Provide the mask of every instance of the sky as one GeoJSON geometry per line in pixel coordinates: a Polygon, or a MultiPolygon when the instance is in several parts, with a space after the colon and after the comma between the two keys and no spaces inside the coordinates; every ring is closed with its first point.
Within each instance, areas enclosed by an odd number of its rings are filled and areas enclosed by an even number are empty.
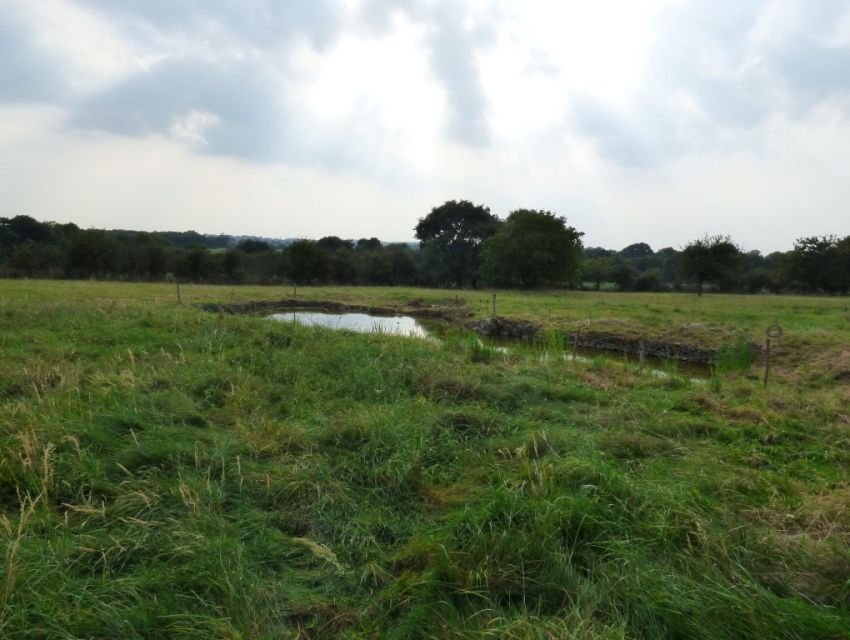
{"type": "Polygon", "coordinates": [[[677,247],[704,234],[728,234],[746,250],[787,250],[801,235],[850,234],[850,3],[843,0],[125,0],[0,0],[0,217],[21,214],[88,227],[177,230],[276,237],[373,237],[396,241],[412,240],[415,222],[447,199],[469,199],[503,217],[517,208],[549,209],[585,233],[584,244],[618,249],[635,242],[677,247]]]}

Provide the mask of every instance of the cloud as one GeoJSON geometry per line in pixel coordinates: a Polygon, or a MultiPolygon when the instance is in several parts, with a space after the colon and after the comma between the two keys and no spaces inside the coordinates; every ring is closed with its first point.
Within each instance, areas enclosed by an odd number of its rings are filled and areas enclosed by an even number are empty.
{"type": "Polygon", "coordinates": [[[229,207],[238,211],[240,194],[254,191],[250,204],[269,225],[277,209],[300,213],[298,235],[333,233],[333,215],[350,230],[359,224],[344,212],[352,210],[375,226],[358,234],[408,237],[416,218],[444,199],[473,198],[501,213],[526,206],[555,210],[588,233],[589,243],[623,245],[636,240],[679,245],[690,228],[722,222],[753,247],[765,228],[777,238],[793,226],[775,220],[797,214],[808,225],[840,233],[849,176],[843,146],[850,138],[850,11],[845,0],[742,0],[721,6],[712,0],[608,0],[554,3],[547,0],[244,0],[126,0],[0,0],[0,113],[15,113],[0,126],[4,146],[0,161],[7,203],[50,218],[58,207],[82,224],[100,224],[128,198],[136,202],[133,221],[155,208],[201,228],[205,217],[184,212],[194,205],[218,212],[215,221],[238,233],[249,217],[227,218],[229,207]],[[322,211],[322,228],[311,234],[313,204],[322,211]],[[226,186],[226,194],[204,192],[212,182],[226,186]],[[51,189],[38,191],[45,174],[51,176],[51,189]],[[751,221],[738,201],[756,213],[751,221]]]}
{"type": "Polygon", "coordinates": [[[623,166],[646,167],[692,154],[722,148],[730,136],[762,127],[772,119],[787,113],[802,118],[808,111],[825,102],[846,97],[850,86],[850,46],[830,40],[830,33],[847,13],[843,2],[826,1],[792,5],[779,1],[742,0],[720,10],[711,0],[697,0],[668,7],[658,15],[654,45],[639,86],[625,107],[614,107],[598,97],[574,94],[568,124],[594,139],[602,156],[623,166]]]}
{"type": "Polygon", "coordinates": [[[490,140],[486,117],[487,104],[475,58],[477,49],[487,42],[491,34],[485,25],[480,25],[476,28],[465,28],[456,7],[443,4],[436,7],[431,17],[433,28],[429,39],[433,71],[445,90],[451,109],[447,130],[451,139],[476,147],[486,146],[490,140]]]}
{"type": "Polygon", "coordinates": [[[172,35],[185,34],[229,38],[250,47],[276,48],[289,38],[303,36],[319,47],[334,41],[342,25],[340,5],[332,0],[287,0],[283,2],[272,0],[243,0],[239,2],[228,0],[185,0],[178,2],[170,0],[128,0],[118,3],[108,0],[77,0],[83,5],[99,11],[105,18],[118,21],[130,32],[138,32],[138,20],[143,21],[149,28],[172,35]]]}
{"type": "Polygon", "coordinates": [[[70,92],[64,78],[57,68],[58,59],[32,41],[29,37],[27,25],[12,15],[0,21],[0,100],[7,102],[51,102],[64,99],[70,92]]]}
{"type": "Polygon", "coordinates": [[[143,136],[169,133],[176,121],[193,112],[213,114],[217,125],[207,132],[203,152],[239,157],[258,162],[285,160],[287,137],[293,134],[287,127],[291,119],[279,88],[280,76],[260,59],[232,59],[211,64],[207,61],[194,58],[168,58],[147,71],[139,73],[76,105],[69,123],[72,127],[96,129],[119,135],[143,136]]]}
{"type": "Polygon", "coordinates": [[[192,110],[182,117],[174,120],[170,128],[170,132],[173,138],[179,141],[184,141],[192,144],[205,146],[209,144],[205,136],[208,130],[216,126],[220,122],[220,118],[216,114],[206,111],[192,110]]]}

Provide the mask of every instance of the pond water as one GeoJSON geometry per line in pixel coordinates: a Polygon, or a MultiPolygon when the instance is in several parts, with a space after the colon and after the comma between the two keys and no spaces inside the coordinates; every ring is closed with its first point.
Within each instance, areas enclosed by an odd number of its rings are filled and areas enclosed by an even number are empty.
{"type": "Polygon", "coordinates": [[[319,326],[334,329],[343,329],[361,333],[376,333],[425,338],[429,335],[425,328],[414,318],[407,316],[377,316],[364,313],[350,313],[336,314],[324,312],[300,311],[279,313],[268,316],[273,320],[299,323],[308,326],[319,326]]]}
{"type": "MultiPolygon", "coordinates": [[[[431,334],[422,323],[410,316],[379,316],[363,313],[344,313],[340,314],[324,312],[294,310],[286,312],[273,314],[269,318],[277,321],[294,322],[309,326],[319,326],[334,329],[342,329],[362,333],[378,333],[392,335],[428,338],[431,334]]],[[[656,375],[668,375],[674,372],[695,379],[704,379],[710,377],[712,371],[708,365],[678,361],[674,362],[648,356],[645,360],[647,370],[656,375]]],[[[608,350],[579,347],[574,355],[569,351],[562,352],[560,358],[590,363],[596,357],[622,361],[626,359],[633,365],[637,364],[639,359],[637,354],[623,354],[608,350]]],[[[542,344],[516,339],[482,338],[482,344],[504,352],[516,350],[532,350],[539,353],[540,359],[544,360],[550,357],[542,344]]]]}
{"type": "MultiPolygon", "coordinates": [[[[708,364],[671,359],[667,360],[655,356],[645,355],[644,364],[646,370],[655,375],[663,375],[677,374],[693,379],[706,379],[711,377],[711,368],[708,364]]],[[[561,351],[559,355],[563,360],[590,363],[599,357],[608,361],[627,362],[632,368],[640,365],[640,354],[619,352],[607,349],[588,347],[578,347],[574,354],[571,349],[561,351]]],[[[538,342],[507,338],[481,338],[482,344],[503,352],[509,352],[513,350],[523,350],[537,354],[541,361],[547,361],[551,356],[551,352],[542,344],[538,342]]]]}

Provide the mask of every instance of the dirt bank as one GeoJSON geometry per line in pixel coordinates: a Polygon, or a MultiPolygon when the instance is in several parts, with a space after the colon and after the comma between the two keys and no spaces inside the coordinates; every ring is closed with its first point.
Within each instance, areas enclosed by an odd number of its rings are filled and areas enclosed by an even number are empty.
{"type": "Polygon", "coordinates": [[[400,307],[389,307],[346,304],[332,301],[315,301],[290,298],[273,301],[255,301],[244,303],[198,303],[196,307],[208,312],[232,314],[269,314],[290,310],[305,310],[326,311],[332,313],[365,313],[377,316],[387,316],[404,315],[420,318],[442,319],[457,322],[471,315],[471,311],[458,306],[426,305],[413,300],[411,304],[400,307]]]}

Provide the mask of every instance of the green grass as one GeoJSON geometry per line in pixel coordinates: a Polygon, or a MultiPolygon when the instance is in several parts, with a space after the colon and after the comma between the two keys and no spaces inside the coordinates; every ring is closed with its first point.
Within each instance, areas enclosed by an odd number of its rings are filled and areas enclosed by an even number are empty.
{"type": "MultiPolygon", "coordinates": [[[[165,285],[0,281],[0,637],[19,638],[658,638],[844,638],[850,635],[850,487],[850,429],[846,299],[549,293],[499,294],[500,314],[537,320],[549,327],[548,340],[589,312],[609,326],[682,337],[694,322],[713,329],[700,337],[750,337],[778,318],[785,331],[771,385],[764,389],[756,368],[726,367],[716,384],[696,384],[683,376],[657,377],[618,362],[543,360],[532,350],[501,353],[449,328],[440,343],[381,335],[362,335],[204,312],[177,303],[165,285]]],[[[299,297],[397,305],[454,299],[453,291],[298,288],[299,297]]],[[[184,301],[273,299],[285,294],[279,289],[184,286],[184,301]]],[[[476,315],[476,293],[460,292],[476,315]]]]}

